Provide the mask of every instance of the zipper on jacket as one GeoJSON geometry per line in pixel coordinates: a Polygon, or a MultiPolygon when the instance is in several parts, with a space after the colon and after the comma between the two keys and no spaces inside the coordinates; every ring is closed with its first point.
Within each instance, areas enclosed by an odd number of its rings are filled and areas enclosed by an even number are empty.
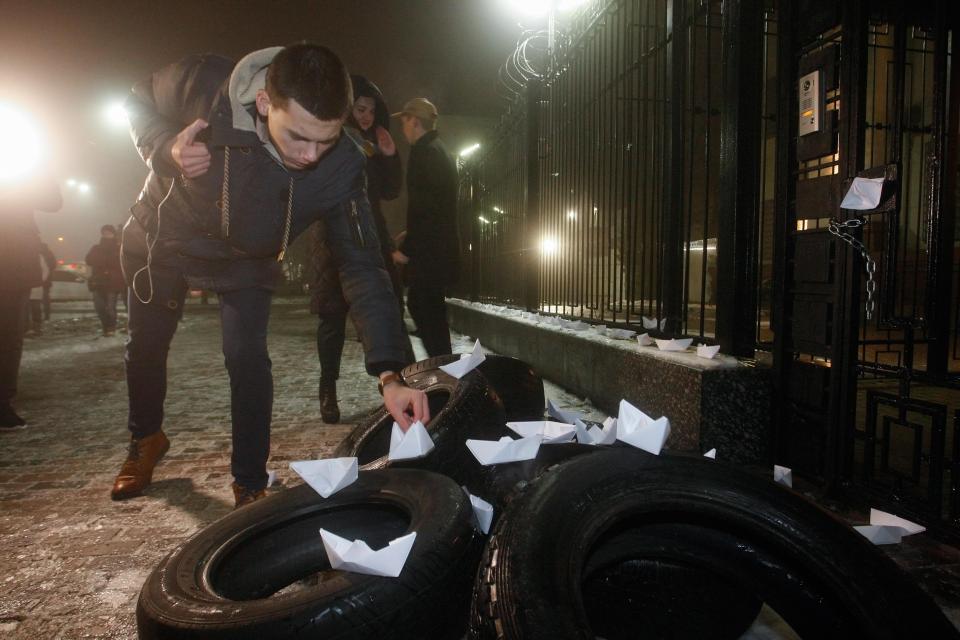
{"type": "Polygon", "coordinates": [[[351,200],[351,216],[356,233],[357,240],[361,248],[366,248],[366,243],[362,229],[357,205],[355,200],[351,200]]]}

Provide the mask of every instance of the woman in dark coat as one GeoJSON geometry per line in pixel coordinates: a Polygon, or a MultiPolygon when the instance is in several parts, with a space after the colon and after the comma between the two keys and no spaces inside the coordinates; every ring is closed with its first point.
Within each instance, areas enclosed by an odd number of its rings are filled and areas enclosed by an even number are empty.
{"type": "MultiPolygon", "coordinates": [[[[364,77],[355,75],[350,77],[353,83],[354,103],[347,125],[357,130],[363,139],[364,151],[367,157],[367,193],[376,225],[385,269],[392,283],[403,315],[403,293],[400,278],[391,256],[395,246],[386,224],[380,201],[394,199],[399,195],[402,183],[401,160],[389,131],[389,112],[379,88],[364,77]]],[[[328,423],[336,423],[341,419],[336,394],[336,385],[345,338],[345,329],[348,306],[341,292],[338,273],[324,239],[322,225],[315,225],[312,234],[314,277],[312,288],[311,311],[318,315],[317,347],[321,370],[319,393],[322,420],[328,423]]],[[[408,361],[414,362],[413,351],[408,342],[408,361]]]]}

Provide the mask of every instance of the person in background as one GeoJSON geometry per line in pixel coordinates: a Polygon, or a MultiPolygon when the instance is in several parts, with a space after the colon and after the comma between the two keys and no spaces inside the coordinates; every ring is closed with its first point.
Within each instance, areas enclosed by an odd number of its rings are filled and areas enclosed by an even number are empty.
{"type": "Polygon", "coordinates": [[[29,303],[26,309],[27,319],[25,327],[29,327],[28,332],[33,335],[42,335],[43,331],[44,309],[44,301],[49,299],[49,292],[52,282],[52,274],[56,267],[56,259],[46,243],[40,242],[38,260],[40,265],[42,282],[31,289],[29,303]]]}
{"type": "MultiPolygon", "coordinates": [[[[400,194],[402,173],[400,158],[389,130],[389,112],[378,87],[362,76],[352,75],[351,79],[354,96],[354,102],[346,125],[356,130],[362,140],[362,148],[366,157],[367,193],[376,226],[384,266],[390,278],[402,315],[403,303],[402,285],[396,268],[391,257],[395,248],[381,208],[381,200],[393,200],[400,194]]],[[[319,397],[322,420],[327,423],[339,423],[340,417],[336,386],[345,339],[346,318],[349,307],[342,292],[337,268],[332,259],[332,253],[324,238],[325,228],[319,224],[314,224],[312,234],[312,249],[314,280],[311,286],[311,312],[318,315],[317,346],[321,372],[319,384],[319,397]]],[[[413,350],[406,338],[407,364],[414,362],[413,350]]]]}
{"type": "Polygon", "coordinates": [[[406,235],[400,248],[393,253],[394,262],[404,266],[408,286],[408,307],[429,357],[452,353],[445,303],[445,287],[457,282],[459,267],[459,238],[456,213],[457,197],[457,171],[455,161],[442,142],[436,129],[438,114],[436,107],[426,98],[415,98],[408,101],[401,112],[392,115],[401,119],[404,136],[411,145],[407,175],[407,189],[408,201],[406,235]]]}
{"type": "Polygon", "coordinates": [[[100,230],[100,241],[88,251],[85,261],[93,271],[88,281],[88,286],[93,296],[94,306],[101,323],[103,337],[115,336],[117,325],[117,297],[126,290],[120,259],[120,249],[115,228],[111,225],[104,225],[100,230]]]}
{"type": "Polygon", "coordinates": [[[22,352],[25,312],[32,288],[43,282],[40,261],[41,241],[34,217],[35,210],[55,212],[63,205],[59,187],[51,178],[36,178],[28,183],[14,186],[0,184],[0,432],[26,428],[26,422],[13,410],[12,401],[16,394],[19,369],[22,352]]]}
{"type": "Polygon", "coordinates": [[[50,265],[50,277],[45,282],[43,286],[42,299],[42,310],[43,320],[49,321],[51,317],[51,292],[53,281],[52,274],[56,270],[57,262],[55,255],[46,243],[41,243],[41,252],[48,265],[50,265]]]}

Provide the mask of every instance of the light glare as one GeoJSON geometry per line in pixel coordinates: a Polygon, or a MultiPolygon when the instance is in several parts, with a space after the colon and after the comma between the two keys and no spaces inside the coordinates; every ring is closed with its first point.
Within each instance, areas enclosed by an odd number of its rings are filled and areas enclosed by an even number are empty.
{"type": "Polygon", "coordinates": [[[559,250],[559,244],[556,238],[548,236],[545,236],[541,241],[541,251],[543,254],[548,256],[556,254],[559,250]]]}
{"type": "Polygon", "coordinates": [[[466,158],[475,152],[480,148],[480,143],[476,143],[461,150],[458,155],[462,158],[466,158]]]}
{"type": "Polygon", "coordinates": [[[41,160],[43,144],[39,130],[27,114],[11,105],[0,103],[0,160],[0,182],[12,182],[23,179],[36,169],[41,160]]]}
{"type": "Polygon", "coordinates": [[[106,107],[105,114],[105,118],[110,125],[118,127],[125,127],[129,126],[129,118],[122,102],[113,102],[106,107]]]}

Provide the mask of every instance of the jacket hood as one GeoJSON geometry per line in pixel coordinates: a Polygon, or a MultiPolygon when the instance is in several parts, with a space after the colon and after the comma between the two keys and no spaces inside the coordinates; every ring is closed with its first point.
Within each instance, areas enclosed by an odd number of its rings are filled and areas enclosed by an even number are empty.
{"type": "Polygon", "coordinates": [[[256,132],[255,101],[257,92],[265,87],[267,69],[275,57],[284,47],[278,46],[262,49],[252,52],[243,57],[235,66],[229,78],[228,91],[232,114],[232,126],[239,130],[256,132]]]}
{"type": "MultiPolygon", "coordinates": [[[[371,98],[375,101],[376,109],[374,124],[376,126],[380,126],[389,131],[390,127],[389,112],[381,91],[375,84],[363,76],[357,75],[350,75],[353,90],[353,94],[354,100],[360,97],[367,97],[371,98]]],[[[353,122],[352,114],[350,118],[353,122]]]]}

